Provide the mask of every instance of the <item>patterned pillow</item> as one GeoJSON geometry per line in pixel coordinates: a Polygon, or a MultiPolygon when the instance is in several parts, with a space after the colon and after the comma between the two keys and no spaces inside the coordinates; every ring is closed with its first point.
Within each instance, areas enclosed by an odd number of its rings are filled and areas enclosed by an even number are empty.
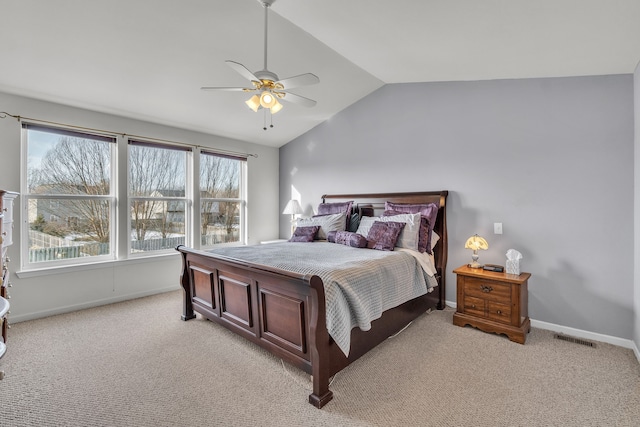
{"type": "Polygon", "coordinates": [[[368,243],[367,247],[372,249],[388,251],[393,251],[399,236],[406,224],[403,222],[389,222],[375,221],[371,227],[367,236],[368,243]]]}
{"type": "Polygon", "coordinates": [[[419,213],[428,220],[427,228],[428,227],[426,242],[423,237],[420,242],[425,242],[418,248],[422,252],[426,251],[430,254],[432,254],[431,247],[431,236],[436,222],[439,204],[435,203],[421,204],[405,204],[389,202],[385,202],[385,211],[393,211],[407,213],[419,213]]]}
{"type": "Polygon", "coordinates": [[[353,232],[345,231],[333,231],[327,234],[327,239],[329,242],[341,244],[357,248],[366,248],[368,243],[366,238],[359,234],[353,232]]]}
{"type": "Polygon", "coordinates": [[[305,227],[297,227],[294,232],[292,236],[289,240],[289,242],[311,242],[314,240],[317,233],[320,228],[319,226],[307,226],[305,227]]]}

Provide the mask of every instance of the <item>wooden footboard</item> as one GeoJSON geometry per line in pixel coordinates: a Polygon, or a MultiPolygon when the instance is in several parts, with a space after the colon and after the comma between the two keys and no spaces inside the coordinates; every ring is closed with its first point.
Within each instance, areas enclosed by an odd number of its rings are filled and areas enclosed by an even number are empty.
{"type": "Polygon", "coordinates": [[[179,246],[177,250],[181,252],[183,261],[181,280],[184,296],[182,320],[194,319],[196,311],[210,320],[220,324],[262,347],[291,364],[313,375],[313,392],[308,398],[315,407],[321,407],[332,399],[332,393],[328,387],[330,377],[333,373],[328,353],[331,341],[326,328],[324,287],[320,278],[313,275],[303,275],[240,261],[179,246]]]}

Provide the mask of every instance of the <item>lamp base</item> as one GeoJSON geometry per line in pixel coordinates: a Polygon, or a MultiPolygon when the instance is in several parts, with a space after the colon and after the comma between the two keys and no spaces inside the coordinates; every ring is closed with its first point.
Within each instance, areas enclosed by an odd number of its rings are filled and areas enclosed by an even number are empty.
{"type": "Polygon", "coordinates": [[[483,266],[477,262],[474,261],[474,262],[468,264],[468,267],[471,268],[482,268],[483,266]]]}

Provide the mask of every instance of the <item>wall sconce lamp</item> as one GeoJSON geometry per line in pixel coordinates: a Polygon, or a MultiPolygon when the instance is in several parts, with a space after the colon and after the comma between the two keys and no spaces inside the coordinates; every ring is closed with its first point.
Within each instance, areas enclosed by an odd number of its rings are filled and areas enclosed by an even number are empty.
{"type": "Polygon", "coordinates": [[[478,249],[487,250],[489,246],[486,240],[476,234],[467,239],[465,246],[466,249],[473,249],[472,259],[472,263],[468,264],[469,267],[474,268],[480,268],[483,266],[477,262],[479,257],[478,253],[478,249]]]}

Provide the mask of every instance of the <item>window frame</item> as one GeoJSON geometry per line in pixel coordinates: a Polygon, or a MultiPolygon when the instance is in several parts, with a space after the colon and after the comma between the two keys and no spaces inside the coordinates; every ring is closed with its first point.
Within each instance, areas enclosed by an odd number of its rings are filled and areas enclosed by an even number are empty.
{"type": "Polygon", "coordinates": [[[194,173],[194,184],[193,188],[198,190],[197,210],[194,209],[194,214],[197,214],[197,227],[194,227],[193,233],[194,237],[197,241],[198,249],[210,249],[221,246],[230,246],[243,245],[247,244],[247,190],[246,185],[247,179],[247,157],[220,153],[213,150],[201,149],[199,155],[197,173],[194,173]],[[235,242],[219,243],[212,245],[202,245],[202,236],[201,217],[203,200],[215,202],[237,202],[240,204],[239,209],[239,239],[235,242]],[[202,192],[200,178],[200,169],[202,165],[202,157],[208,155],[240,161],[240,166],[238,187],[239,193],[237,198],[215,198],[202,197],[202,192]]]}
{"type": "Polygon", "coordinates": [[[192,216],[193,202],[192,192],[193,158],[193,148],[187,146],[167,143],[160,143],[146,140],[142,138],[128,138],[126,142],[127,144],[127,178],[126,183],[127,205],[127,249],[126,254],[123,254],[123,258],[135,258],[146,257],[171,253],[175,252],[175,247],[139,252],[132,252],[132,224],[133,220],[131,216],[133,202],[138,201],[146,202],[151,201],[167,202],[176,201],[184,203],[184,245],[191,246],[192,242],[193,228],[192,216]],[[169,150],[179,151],[185,153],[185,197],[167,196],[160,197],[144,196],[132,196],[130,193],[131,171],[131,146],[141,146],[169,150]]]}
{"type": "MultiPolygon", "coordinates": [[[[27,121],[23,121],[21,128],[21,146],[23,153],[21,180],[21,216],[28,219],[22,221],[21,232],[21,269],[30,271],[61,267],[84,265],[118,260],[117,247],[117,237],[118,233],[117,220],[117,199],[116,195],[117,171],[117,136],[102,132],[84,131],[80,132],[69,128],[52,125],[45,126],[27,121]],[[28,135],[30,130],[47,132],[59,135],[108,142],[109,152],[109,194],[101,195],[75,194],[34,194],[29,191],[28,167],[30,141],[28,135]],[[62,201],[89,200],[102,200],[109,203],[109,254],[83,257],[77,257],[44,261],[31,262],[29,240],[30,224],[28,220],[29,216],[29,208],[33,202],[38,200],[48,200],[50,205],[53,201],[57,206],[62,201]]],[[[63,217],[53,214],[61,221],[66,221],[63,217]]]]}
{"type": "MultiPolygon", "coordinates": [[[[129,147],[132,140],[146,145],[178,150],[186,152],[185,171],[185,197],[163,197],[161,201],[178,201],[184,204],[184,244],[195,249],[246,245],[248,240],[247,186],[248,182],[248,155],[238,154],[230,154],[224,150],[150,138],[128,136],[120,133],[84,128],[77,126],[23,119],[21,131],[21,200],[20,205],[21,225],[20,242],[21,264],[19,273],[29,277],[45,274],[52,271],[62,271],[91,269],[112,262],[143,262],[144,258],[154,258],[176,254],[174,247],[137,253],[131,253],[132,215],[130,209],[132,200],[141,200],[145,197],[130,197],[130,158],[129,147]],[[29,192],[29,130],[41,130],[64,136],[80,137],[99,140],[109,140],[109,194],[100,195],[52,194],[34,194],[29,192]],[[35,200],[48,200],[52,205],[61,204],[66,200],[103,200],[109,203],[109,254],[34,262],[30,262],[29,247],[29,206],[35,200]],[[239,241],[202,246],[200,183],[200,159],[208,155],[235,159],[240,161],[239,184],[238,198],[204,198],[203,201],[239,202],[239,241]]],[[[59,221],[66,222],[65,217],[60,217],[59,221]]]]}

